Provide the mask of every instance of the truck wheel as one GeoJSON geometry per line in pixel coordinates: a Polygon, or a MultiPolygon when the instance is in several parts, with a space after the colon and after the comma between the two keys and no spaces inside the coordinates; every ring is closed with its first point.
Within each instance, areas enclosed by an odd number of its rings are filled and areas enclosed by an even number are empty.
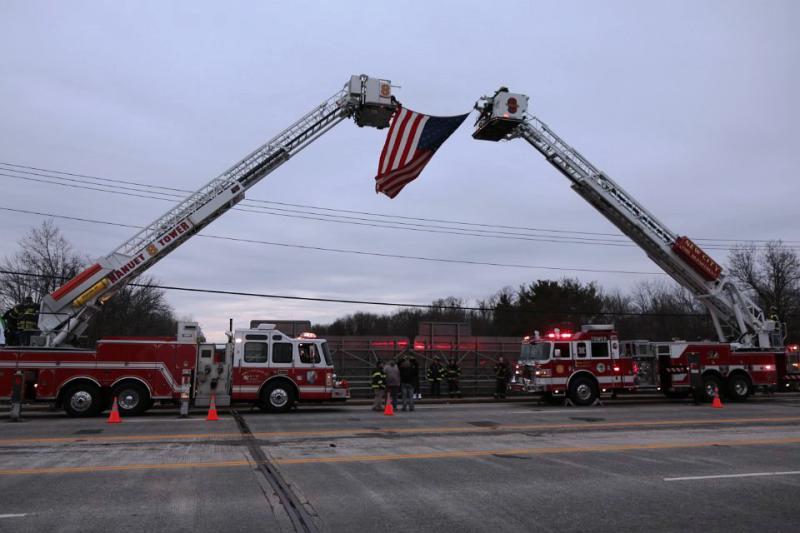
{"type": "Polygon", "coordinates": [[[118,408],[120,415],[125,416],[136,416],[142,414],[149,406],[151,402],[149,393],[146,387],[140,383],[136,382],[127,382],[117,385],[113,390],[112,396],[117,398],[118,408]]]}
{"type": "Polygon", "coordinates": [[[100,389],[95,384],[88,383],[77,383],[69,386],[63,395],[63,403],[64,409],[68,416],[73,417],[89,417],[97,415],[102,409],[103,403],[102,397],[100,389]]]}
{"type": "Polygon", "coordinates": [[[745,401],[749,395],[751,390],[749,381],[745,375],[737,374],[728,378],[727,393],[731,400],[736,401],[745,401]]]}
{"type": "Polygon", "coordinates": [[[294,403],[294,394],[291,385],[282,382],[278,382],[267,386],[262,394],[261,402],[261,406],[262,411],[274,413],[289,411],[294,403]]]}
{"type": "Polygon", "coordinates": [[[720,379],[713,375],[708,375],[703,377],[703,387],[702,396],[704,401],[709,402],[713,401],[715,396],[715,392],[721,391],[721,384],[720,379]]]}
{"type": "Polygon", "coordinates": [[[599,396],[598,389],[593,380],[586,376],[579,376],[571,381],[569,388],[569,396],[572,403],[581,406],[587,406],[593,404],[599,396]]]}

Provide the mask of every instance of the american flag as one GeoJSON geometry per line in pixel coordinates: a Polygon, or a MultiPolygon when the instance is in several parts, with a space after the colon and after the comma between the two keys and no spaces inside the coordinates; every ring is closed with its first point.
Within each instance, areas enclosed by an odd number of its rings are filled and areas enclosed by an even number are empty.
{"type": "Polygon", "coordinates": [[[398,106],[393,118],[386,141],[381,154],[376,182],[376,192],[381,192],[391,198],[395,197],[408,183],[417,178],[436,151],[466,118],[468,114],[449,117],[438,117],[421,114],[398,106]]]}

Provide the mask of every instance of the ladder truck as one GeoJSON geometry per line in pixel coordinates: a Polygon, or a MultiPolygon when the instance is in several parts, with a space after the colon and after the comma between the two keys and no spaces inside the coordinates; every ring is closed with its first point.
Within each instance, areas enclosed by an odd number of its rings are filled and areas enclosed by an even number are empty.
{"type": "Polygon", "coordinates": [[[660,389],[668,395],[682,395],[699,388],[708,400],[719,390],[736,400],[743,400],[757,388],[774,389],[779,382],[786,386],[799,382],[800,374],[797,353],[784,347],[784,324],[770,318],[727,276],[722,267],[686,236],[677,235],[640,204],[616,182],[568,144],[540,119],[528,113],[528,97],[501,87],[494,95],[481,97],[475,106],[479,113],[473,134],[474,139],[492,141],[523,139],[570,181],[572,189],[632,240],[660,267],[678,283],[690,291],[709,311],[719,342],[688,342],[658,343],[620,341],[612,325],[585,325],[580,332],[554,331],[526,338],[512,388],[549,395],[565,395],[574,403],[587,405],[595,402],[601,392],[649,388],[660,389]]]}
{"type": "Polygon", "coordinates": [[[31,347],[6,347],[0,351],[0,399],[10,399],[14,388],[24,390],[26,399],[55,402],[73,416],[88,416],[100,412],[115,396],[122,414],[139,414],[156,400],[192,399],[197,406],[208,405],[212,395],[221,407],[238,400],[255,402],[270,411],[288,410],[296,401],[345,399],[350,394],[346,384],[336,380],[326,342],[307,333],[295,339],[264,323],[255,329],[233,330],[232,323],[225,347],[204,343],[197,323],[179,323],[176,337],[102,339],[94,350],[78,350],[69,344],[87,328],[90,319],[120,290],[244,199],[246,191],[345,119],[352,118],[359,127],[386,128],[397,106],[390,81],[356,74],[340,90],[237,163],[174,206],[122,244],[41,300],[38,326],[41,334],[33,338],[31,347]]]}

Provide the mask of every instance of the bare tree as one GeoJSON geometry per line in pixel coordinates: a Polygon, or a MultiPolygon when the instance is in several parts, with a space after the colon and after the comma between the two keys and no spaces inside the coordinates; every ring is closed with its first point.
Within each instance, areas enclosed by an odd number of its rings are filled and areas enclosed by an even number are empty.
{"type": "MultiPolygon", "coordinates": [[[[19,242],[19,249],[15,254],[0,260],[0,307],[4,310],[21,301],[26,296],[30,296],[37,302],[83,270],[87,261],[76,253],[52,220],[45,220],[40,226],[32,228],[19,242]]],[[[156,287],[153,278],[140,277],[135,285],[122,288],[96,315],[87,331],[87,341],[92,342],[106,335],[174,335],[176,326],[173,310],[166,301],[164,292],[156,287]]]]}
{"type": "Polygon", "coordinates": [[[752,244],[734,248],[729,255],[729,272],[745,290],[749,292],[768,314],[774,312],[783,319],[799,310],[798,298],[800,294],[800,257],[797,252],[786,247],[779,241],[770,241],[760,253],[752,244]]]}
{"type": "Polygon", "coordinates": [[[83,267],[84,262],[73,250],[52,220],[46,220],[39,226],[33,228],[18,241],[19,249],[14,255],[4,258],[0,263],[0,307],[5,310],[22,301],[25,296],[30,296],[37,302],[60,286],[65,280],[74,277],[83,267]]]}

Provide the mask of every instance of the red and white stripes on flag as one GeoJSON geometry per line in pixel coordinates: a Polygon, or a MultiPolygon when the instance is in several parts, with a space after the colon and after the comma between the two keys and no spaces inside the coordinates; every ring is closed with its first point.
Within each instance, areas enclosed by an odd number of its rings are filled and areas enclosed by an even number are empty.
{"type": "Polygon", "coordinates": [[[434,117],[415,112],[398,106],[393,119],[379,161],[378,173],[376,177],[376,192],[381,192],[393,199],[410,182],[417,178],[440,145],[451,135],[466,118],[467,114],[454,117],[434,117]]]}

